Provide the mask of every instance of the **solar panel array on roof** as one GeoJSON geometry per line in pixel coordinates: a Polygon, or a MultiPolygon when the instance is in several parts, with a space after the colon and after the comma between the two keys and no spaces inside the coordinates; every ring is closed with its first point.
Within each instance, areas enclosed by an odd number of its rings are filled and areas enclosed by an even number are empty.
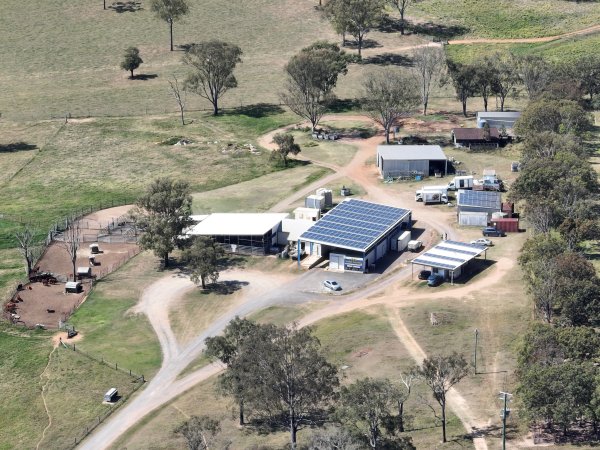
{"type": "Polygon", "coordinates": [[[463,190],[459,190],[457,204],[459,206],[467,206],[501,210],[501,193],[497,192],[483,191],[463,190]]]}
{"type": "Polygon", "coordinates": [[[309,229],[300,236],[301,240],[314,242],[327,245],[365,252],[384,234],[390,229],[400,223],[405,216],[409,214],[409,210],[354,199],[341,203],[324,216],[309,229]]]}
{"type": "Polygon", "coordinates": [[[412,262],[416,264],[451,270],[455,270],[468,262],[485,251],[487,247],[466,243],[447,240],[440,243],[413,260],[412,262]]]}

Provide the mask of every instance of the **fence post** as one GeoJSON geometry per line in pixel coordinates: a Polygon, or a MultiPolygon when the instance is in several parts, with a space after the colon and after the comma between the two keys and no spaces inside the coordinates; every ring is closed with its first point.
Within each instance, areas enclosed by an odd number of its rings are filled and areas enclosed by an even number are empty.
{"type": "Polygon", "coordinates": [[[77,350],[75,348],[75,344],[73,344],[73,351],[77,350]]]}
{"type": "Polygon", "coordinates": [[[118,365],[119,364],[115,363],[115,370],[118,370],[118,365]]]}

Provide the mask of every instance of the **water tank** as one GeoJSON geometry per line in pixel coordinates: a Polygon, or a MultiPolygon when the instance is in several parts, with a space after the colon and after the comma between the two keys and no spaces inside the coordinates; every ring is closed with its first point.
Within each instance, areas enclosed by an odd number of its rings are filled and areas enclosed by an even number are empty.
{"type": "Polygon", "coordinates": [[[325,200],[324,205],[325,208],[331,208],[333,205],[333,197],[332,190],[324,188],[320,188],[316,190],[316,195],[318,195],[323,196],[325,200]]]}
{"type": "Polygon", "coordinates": [[[321,195],[311,195],[305,198],[305,207],[308,208],[312,208],[322,210],[325,206],[325,197],[321,195]]]}

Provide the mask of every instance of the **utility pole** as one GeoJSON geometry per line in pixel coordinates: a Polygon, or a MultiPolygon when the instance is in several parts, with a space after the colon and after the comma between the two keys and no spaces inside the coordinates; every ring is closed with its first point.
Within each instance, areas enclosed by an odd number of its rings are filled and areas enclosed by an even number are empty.
{"type": "Polygon", "coordinates": [[[475,329],[475,337],[474,356],[474,373],[477,374],[477,356],[478,338],[478,333],[479,335],[478,329],[475,329]]]}
{"type": "Polygon", "coordinates": [[[511,394],[507,392],[500,392],[501,397],[500,398],[503,402],[503,408],[500,413],[502,420],[503,425],[502,432],[502,450],[506,450],[506,420],[511,411],[507,407],[508,401],[510,401],[511,394]]]}

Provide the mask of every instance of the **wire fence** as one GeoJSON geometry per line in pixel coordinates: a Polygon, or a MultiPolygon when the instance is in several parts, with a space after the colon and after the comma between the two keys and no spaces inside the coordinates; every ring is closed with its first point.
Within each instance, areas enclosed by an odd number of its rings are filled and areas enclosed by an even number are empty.
{"type": "MultiPolygon", "coordinates": [[[[129,223],[127,217],[123,216],[102,222],[82,219],[96,211],[123,205],[112,200],[94,205],[77,208],[67,215],[55,221],[49,228],[43,239],[39,240],[33,245],[35,258],[31,267],[37,267],[53,242],[62,240],[65,231],[75,223],[84,231],[80,233],[80,242],[94,242],[132,244],[136,244],[138,240],[137,228],[129,223]],[[97,233],[86,233],[85,230],[95,230],[97,233]]],[[[101,279],[113,272],[142,251],[138,246],[130,249],[116,260],[105,266],[94,266],[95,280],[101,279]]],[[[30,283],[29,276],[24,276],[13,282],[2,299],[3,306],[17,295],[20,287],[30,283]]],[[[25,216],[0,213],[0,220],[6,220],[35,228],[35,223],[29,222],[25,216]]],[[[80,302],[68,312],[68,316],[72,315],[82,302],[80,302]]],[[[58,281],[66,281],[59,274],[58,281]]],[[[93,284],[88,294],[93,290],[93,284]]]]}
{"type": "MultiPolygon", "coordinates": [[[[101,424],[122,405],[146,382],[144,375],[140,375],[129,369],[120,366],[116,363],[111,362],[101,357],[97,357],[80,349],[74,344],[65,343],[62,339],[60,342],[65,349],[73,351],[95,362],[102,364],[115,370],[124,373],[132,378],[133,388],[126,392],[122,392],[123,394],[115,405],[111,406],[107,411],[98,416],[75,435],[73,439],[72,443],[62,448],[72,449],[76,448],[91,432],[101,424]]],[[[69,326],[65,324],[65,328],[69,326]]]]}

